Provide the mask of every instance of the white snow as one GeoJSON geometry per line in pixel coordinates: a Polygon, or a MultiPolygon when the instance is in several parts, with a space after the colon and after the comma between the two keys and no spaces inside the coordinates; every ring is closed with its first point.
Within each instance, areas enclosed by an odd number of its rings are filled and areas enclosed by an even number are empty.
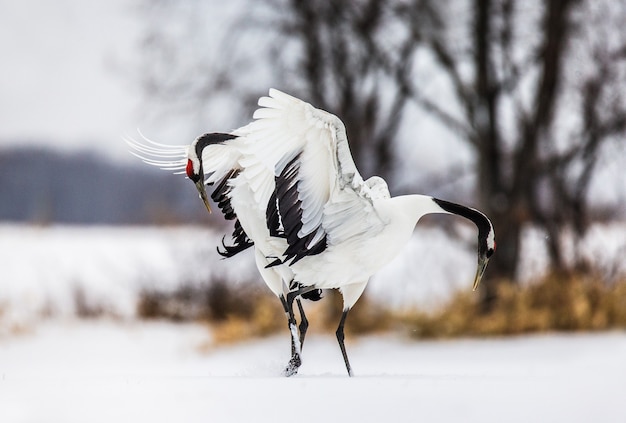
{"type": "MultiPolygon", "coordinates": [[[[183,284],[200,285],[218,277],[234,285],[244,283],[262,284],[250,250],[226,261],[214,251],[228,229],[217,230],[200,227],[107,227],[53,226],[47,227],[0,224],[0,335],[14,327],[29,327],[50,316],[67,317],[76,314],[76,295],[82,295],[87,305],[104,309],[111,315],[127,319],[135,318],[137,300],[140,292],[145,289],[166,291],[175,289],[183,284]]],[[[432,307],[442,303],[457,289],[470,289],[475,270],[475,230],[468,225],[460,226],[455,238],[434,226],[418,225],[415,235],[399,257],[373,277],[366,290],[370,297],[395,307],[432,307]]],[[[622,259],[626,253],[626,224],[614,224],[609,226],[597,225],[590,230],[582,252],[588,260],[613,277],[626,274],[626,262],[622,259]]],[[[546,270],[544,235],[538,230],[528,230],[524,238],[524,254],[521,260],[521,273],[530,279],[540,276],[546,270]]]]}
{"type": "Polygon", "coordinates": [[[222,233],[198,227],[165,228],[83,227],[61,226],[44,227],[9,225],[0,225],[0,312],[0,336],[3,326],[27,326],[43,316],[72,316],[75,312],[75,297],[79,289],[88,304],[105,308],[109,314],[125,318],[133,318],[139,293],[143,289],[172,290],[183,284],[202,284],[218,276],[234,284],[258,279],[253,259],[245,254],[224,262],[214,249],[221,241],[222,233]]]}
{"type": "MultiPolygon", "coordinates": [[[[626,387],[626,333],[551,335],[502,339],[416,342],[385,336],[347,339],[347,347],[356,378],[348,379],[336,339],[312,331],[306,340],[301,370],[296,377],[287,379],[280,375],[289,357],[289,334],[287,328],[276,337],[225,347],[213,346],[209,329],[199,324],[146,323],[135,319],[135,305],[141,288],[174,289],[182,283],[202,283],[216,276],[234,283],[260,283],[251,254],[223,261],[214,250],[223,232],[197,227],[152,228],[0,226],[0,422],[185,422],[206,421],[217,422],[294,420],[300,422],[339,421],[378,422],[382,421],[503,422],[626,422],[623,400],[626,387]],[[110,317],[83,321],[74,318],[77,287],[89,304],[106,306],[110,317]]],[[[426,306],[446,298],[454,289],[468,289],[475,266],[473,232],[461,229],[458,241],[428,225],[419,228],[404,253],[374,279],[368,288],[372,297],[399,307],[417,303],[426,306]]],[[[624,272],[622,258],[626,243],[624,225],[593,227],[583,253],[591,260],[610,267],[610,272],[624,272]]],[[[542,235],[534,230],[524,241],[529,252],[523,264],[535,274],[542,272],[540,257],[542,235]]]]}
{"type": "Polygon", "coordinates": [[[389,421],[470,422],[626,422],[626,409],[623,404],[626,387],[626,334],[621,332],[599,334],[551,335],[503,339],[413,342],[387,337],[348,338],[347,346],[356,377],[347,377],[339,349],[333,338],[313,333],[308,337],[299,374],[291,378],[281,377],[282,366],[288,361],[289,339],[287,329],[277,337],[226,347],[210,347],[210,334],[206,328],[196,324],[93,322],[69,322],[41,325],[33,332],[0,340],[0,421],[5,422],[219,422],[286,421],[309,422],[332,421],[374,422],[389,421]]]}

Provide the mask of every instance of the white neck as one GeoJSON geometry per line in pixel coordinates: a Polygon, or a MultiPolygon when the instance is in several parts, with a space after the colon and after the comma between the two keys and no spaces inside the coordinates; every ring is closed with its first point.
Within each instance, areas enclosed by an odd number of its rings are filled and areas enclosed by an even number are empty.
{"type": "Polygon", "coordinates": [[[381,259],[381,266],[395,257],[404,247],[410,239],[417,223],[422,216],[433,213],[448,213],[433,201],[432,197],[423,195],[407,195],[378,200],[375,203],[375,207],[380,217],[388,223],[381,240],[381,244],[387,246],[384,251],[379,252],[381,259]]]}
{"type": "Polygon", "coordinates": [[[394,197],[388,200],[388,206],[392,209],[394,217],[397,218],[401,216],[406,220],[406,224],[408,224],[414,228],[418,221],[427,214],[440,213],[450,214],[449,212],[441,208],[438,204],[433,201],[433,197],[425,195],[413,194],[394,197]]]}
{"type": "Polygon", "coordinates": [[[489,219],[481,212],[475,209],[428,196],[420,195],[407,195],[390,199],[388,204],[382,208],[388,210],[390,223],[397,219],[400,233],[407,233],[409,237],[418,221],[423,215],[434,213],[454,214],[469,220],[475,224],[478,230],[479,251],[485,253],[489,250],[495,249],[495,243],[493,226],[489,219]]]}

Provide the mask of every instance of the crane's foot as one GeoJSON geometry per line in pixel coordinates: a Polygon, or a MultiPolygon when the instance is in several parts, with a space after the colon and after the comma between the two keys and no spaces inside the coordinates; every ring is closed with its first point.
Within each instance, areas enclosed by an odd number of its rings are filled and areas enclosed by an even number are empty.
{"type": "Polygon", "coordinates": [[[295,354],[289,361],[287,366],[284,370],[283,372],[284,376],[289,377],[294,375],[297,374],[299,368],[301,364],[301,359],[299,354],[295,354]]]}

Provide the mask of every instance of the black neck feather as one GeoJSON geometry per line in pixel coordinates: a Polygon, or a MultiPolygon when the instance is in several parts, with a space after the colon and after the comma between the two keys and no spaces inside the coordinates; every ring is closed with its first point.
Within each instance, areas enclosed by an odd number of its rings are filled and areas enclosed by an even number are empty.
{"type": "Polygon", "coordinates": [[[457,215],[461,216],[473,222],[478,228],[479,248],[482,252],[487,250],[487,238],[493,230],[492,225],[488,218],[478,210],[454,203],[439,199],[433,198],[434,202],[445,211],[457,215]]]}
{"type": "Polygon", "coordinates": [[[195,146],[195,153],[198,158],[202,158],[202,153],[205,148],[210,145],[219,144],[232,139],[236,138],[236,136],[231,134],[223,133],[208,133],[202,135],[198,137],[195,146]]]}

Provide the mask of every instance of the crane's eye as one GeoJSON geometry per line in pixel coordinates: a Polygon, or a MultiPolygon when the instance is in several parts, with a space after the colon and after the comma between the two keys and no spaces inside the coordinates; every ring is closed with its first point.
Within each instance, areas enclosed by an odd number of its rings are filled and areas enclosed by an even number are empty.
{"type": "Polygon", "coordinates": [[[486,253],[486,257],[489,258],[492,256],[495,250],[494,248],[489,248],[486,253]]]}

